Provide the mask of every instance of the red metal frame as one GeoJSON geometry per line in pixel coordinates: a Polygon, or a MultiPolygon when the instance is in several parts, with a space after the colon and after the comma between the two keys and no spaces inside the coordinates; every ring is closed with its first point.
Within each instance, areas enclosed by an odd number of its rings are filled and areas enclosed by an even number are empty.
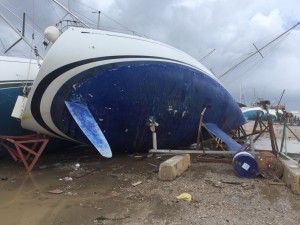
{"type": "Polygon", "coordinates": [[[16,136],[0,136],[0,139],[2,139],[5,141],[2,143],[0,143],[9,153],[16,162],[21,161],[24,165],[28,173],[30,173],[33,168],[44,150],[49,140],[46,136],[38,134],[30,134],[32,135],[16,136]]]}

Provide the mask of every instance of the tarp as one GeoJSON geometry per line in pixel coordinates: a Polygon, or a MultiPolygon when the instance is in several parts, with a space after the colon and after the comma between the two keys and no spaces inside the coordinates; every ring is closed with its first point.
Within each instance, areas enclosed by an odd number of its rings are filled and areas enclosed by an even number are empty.
{"type": "Polygon", "coordinates": [[[236,152],[241,151],[245,148],[244,147],[231,138],[231,137],[222,131],[216,124],[212,123],[203,123],[203,126],[210,132],[214,135],[222,140],[226,145],[229,151],[234,151],[236,152]]]}

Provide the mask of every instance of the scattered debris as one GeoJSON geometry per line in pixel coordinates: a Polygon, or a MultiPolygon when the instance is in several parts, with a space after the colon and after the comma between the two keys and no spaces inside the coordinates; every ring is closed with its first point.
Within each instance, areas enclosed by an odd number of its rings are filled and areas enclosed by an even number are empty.
{"type": "Polygon", "coordinates": [[[212,186],[219,188],[224,188],[224,185],[223,187],[222,182],[218,181],[219,182],[214,182],[213,181],[212,186]]]}
{"type": "Polygon", "coordinates": [[[261,152],[257,154],[256,154],[255,158],[257,162],[258,166],[258,171],[261,175],[262,176],[267,179],[277,179],[281,177],[282,177],[284,171],[284,167],[281,161],[274,155],[270,152],[261,152]]]}
{"type": "Polygon", "coordinates": [[[39,169],[44,169],[48,167],[47,165],[46,165],[39,166],[39,169]]]}
{"type": "Polygon", "coordinates": [[[75,192],[74,193],[70,192],[66,192],[65,194],[64,192],[64,195],[69,196],[77,196],[79,194],[75,192]]]}
{"type": "Polygon", "coordinates": [[[97,223],[101,221],[108,220],[119,220],[126,219],[130,217],[129,215],[125,215],[121,217],[114,217],[112,218],[104,216],[97,217],[95,221],[93,222],[97,223]]]}
{"type": "Polygon", "coordinates": [[[115,191],[112,191],[109,193],[110,197],[118,197],[119,195],[120,194],[115,191]]]}
{"type": "Polygon", "coordinates": [[[150,165],[154,167],[154,170],[153,168],[151,172],[156,173],[160,172],[159,171],[159,166],[151,163],[147,163],[150,165]]]}
{"type": "Polygon", "coordinates": [[[243,152],[238,152],[233,158],[232,162],[233,168],[235,172],[239,177],[246,178],[251,178],[255,177],[258,173],[258,166],[256,161],[254,157],[248,152],[242,151],[243,152]]]}
{"type": "Polygon", "coordinates": [[[48,191],[48,193],[55,194],[61,194],[65,191],[59,189],[56,189],[48,191]]]}
{"type": "Polygon", "coordinates": [[[6,171],[7,166],[1,163],[1,167],[0,184],[2,184],[1,195],[1,205],[9,204],[12,199],[5,196],[21,193],[15,201],[15,207],[3,207],[0,211],[1,218],[9,224],[16,223],[13,218],[9,220],[11,212],[18,216],[19,206],[22,202],[31,202],[35,203],[26,205],[33,213],[42,202],[45,209],[40,216],[53,217],[53,224],[91,224],[95,225],[114,224],[164,224],[176,221],[180,224],[234,224],[237,220],[239,224],[264,224],[266,220],[274,224],[298,224],[300,216],[297,207],[300,202],[300,198],[289,191],[285,191],[289,188],[281,185],[282,180],[266,180],[260,176],[254,179],[246,179],[235,176],[231,164],[211,163],[194,163],[185,175],[171,182],[160,182],[155,174],[149,172],[161,162],[153,158],[133,163],[134,159],[123,156],[101,161],[92,153],[93,159],[79,162],[76,158],[68,161],[64,160],[62,169],[52,169],[52,162],[57,162],[56,158],[40,165],[48,165],[47,173],[37,169],[31,177],[19,172],[22,168],[17,167],[12,170],[6,171]],[[98,171],[78,179],[75,175],[82,175],[94,169],[98,171]],[[71,177],[73,181],[64,181],[63,177],[71,177]],[[80,163],[80,167],[75,171],[75,163],[80,163]],[[134,187],[133,183],[142,182],[139,186],[134,187]],[[8,181],[1,181],[4,177],[8,177],[8,181]],[[57,207],[64,210],[52,210],[57,207]],[[179,194],[189,194],[188,197],[179,194]],[[281,203],[274,205],[274,201],[281,203]],[[296,207],[285,208],[292,205],[296,207]],[[125,215],[131,215],[128,219],[125,215]],[[81,213],[76,215],[75,211],[81,213]]]}
{"type": "Polygon", "coordinates": [[[269,181],[268,184],[271,185],[280,185],[284,186],[287,185],[283,182],[279,182],[269,181]]]}
{"type": "Polygon", "coordinates": [[[80,164],[78,163],[76,163],[75,166],[77,169],[80,168],[80,164]]]}
{"type": "Polygon", "coordinates": [[[221,181],[221,183],[229,184],[236,185],[241,185],[241,182],[229,181],[221,181]]]}
{"type": "Polygon", "coordinates": [[[205,180],[205,184],[206,183],[214,187],[220,188],[224,188],[225,187],[221,184],[224,182],[219,181],[205,180]]]}
{"type": "Polygon", "coordinates": [[[52,164],[52,167],[57,168],[62,167],[62,163],[56,163],[52,164]]]}
{"type": "Polygon", "coordinates": [[[241,185],[245,191],[246,190],[255,189],[255,185],[253,184],[246,183],[242,182],[241,185]]]}
{"type": "Polygon", "coordinates": [[[69,174],[68,175],[75,178],[82,178],[82,177],[92,173],[98,169],[86,170],[82,168],[79,168],[79,169],[69,172],[69,174]]]}
{"type": "Polygon", "coordinates": [[[136,155],[133,157],[137,160],[141,160],[147,158],[147,156],[145,155],[136,155]]]}
{"type": "Polygon", "coordinates": [[[134,185],[134,187],[140,184],[142,184],[142,181],[139,181],[132,184],[133,187],[134,185]]]}
{"type": "Polygon", "coordinates": [[[65,178],[61,178],[58,180],[71,181],[74,179],[71,177],[63,177],[65,178]]]}
{"type": "Polygon", "coordinates": [[[181,200],[191,201],[192,200],[192,196],[188,193],[184,193],[180,194],[180,195],[176,197],[176,199],[181,200]]]}

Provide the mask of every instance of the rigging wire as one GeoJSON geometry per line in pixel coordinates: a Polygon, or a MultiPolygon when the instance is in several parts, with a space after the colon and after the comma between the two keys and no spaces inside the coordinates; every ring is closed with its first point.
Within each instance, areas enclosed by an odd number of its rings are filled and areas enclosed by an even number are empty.
{"type": "Polygon", "coordinates": [[[270,44],[266,46],[260,51],[264,56],[263,60],[259,54],[256,54],[250,53],[247,55],[252,55],[252,57],[248,57],[248,59],[244,61],[242,65],[235,68],[235,69],[229,72],[231,73],[226,76],[222,77],[222,81],[225,86],[229,87],[235,84],[236,84],[237,81],[241,82],[245,82],[246,80],[251,78],[253,76],[249,76],[249,72],[257,70],[257,67],[262,66],[261,62],[268,60],[270,60],[270,55],[274,54],[275,50],[279,45],[282,42],[289,36],[291,32],[289,32],[285,34],[287,35],[282,36],[274,42],[274,41],[270,44]]]}
{"type": "MultiPolygon", "coordinates": [[[[2,2],[0,2],[1,5],[14,16],[20,21],[22,22],[22,18],[21,18],[15,13],[8,8],[8,6],[7,6],[2,2]]],[[[26,22],[25,24],[30,28],[34,27],[29,23],[26,22]]],[[[43,36],[40,32],[36,32],[39,36],[43,37],[43,36]]],[[[32,18],[27,14],[26,15],[32,22],[32,18]]],[[[43,31],[43,29],[39,27],[41,31],[42,29],[43,31]]],[[[15,8],[14,6],[13,8],[15,8]]]]}
{"type": "Polygon", "coordinates": [[[262,50],[266,48],[274,42],[290,32],[300,24],[300,22],[299,22],[292,27],[283,33],[267,44],[253,53],[243,60],[234,66],[229,69],[225,72],[218,77],[220,78],[224,76],[235,69],[242,64],[252,57],[258,53],[262,50]]]}
{"type": "Polygon", "coordinates": [[[59,16],[56,8],[55,6],[54,8],[53,2],[51,0],[47,0],[49,4],[52,8],[58,19],[61,17],[59,16]]]}
{"type": "Polygon", "coordinates": [[[264,58],[262,59],[260,55],[256,54],[256,55],[250,58],[244,63],[243,62],[243,66],[238,67],[233,71],[231,72],[229,76],[225,76],[222,81],[223,85],[229,90],[231,90],[233,86],[235,87],[237,82],[240,83],[252,83],[247,81],[248,79],[253,78],[253,76],[248,74],[252,71],[256,71],[259,66],[262,66],[262,60],[267,61],[265,60],[270,60],[270,56],[275,53],[275,48],[276,48],[292,33],[290,32],[284,36],[276,42],[274,42],[262,51],[264,58]]]}
{"type": "MultiPolygon", "coordinates": [[[[99,11],[101,11],[101,15],[102,15],[109,19],[115,23],[122,27],[126,30],[131,32],[135,34],[136,32],[132,29],[128,27],[121,23],[109,16],[101,10],[99,11]]],[[[91,10],[98,10],[94,8],[93,8],[90,6],[86,4],[79,0],[75,0],[80,4],[81,4],[85,6],[91,10]]],[[[146,35],[141,34],[144,36],[146,35]]]]}

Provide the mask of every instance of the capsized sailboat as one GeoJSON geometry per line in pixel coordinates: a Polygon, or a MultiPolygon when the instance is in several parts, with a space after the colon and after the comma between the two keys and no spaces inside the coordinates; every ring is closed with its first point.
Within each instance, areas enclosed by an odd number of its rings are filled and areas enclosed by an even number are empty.
{"type": "Polygon", "coordinates": [[[244,117],[238,105],[228,92],[209,70],[196,60],[180,50],[153,40],[137,36],[100,30],[76,27],[71,27],[58,37],[57,32],[52,29],[55,34],[49,36],[57,38],[49,50],[45,58],[29,94],[23,117],[21,121],[24,128],[50,135],[93,145],[103,156],[111,157],[110,149],[114,152],[132,152],[147,151],[152,145],[151,133],[146,125],[149,120],[154,118],[159,127],[157,129],[158,148],[174,148],[180,146],[186,146],[196,141],[200,114],[204,104],[211,106],[204,116],[204,122],[214,123],[225,132],[238,128],[246,122],[244,117]]]}

